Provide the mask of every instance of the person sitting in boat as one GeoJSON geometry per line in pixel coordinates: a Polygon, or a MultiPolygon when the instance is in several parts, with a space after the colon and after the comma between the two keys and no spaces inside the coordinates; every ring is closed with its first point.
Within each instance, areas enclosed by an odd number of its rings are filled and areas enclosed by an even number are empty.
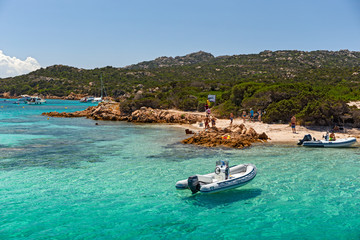
{"type": "Polygon", "coordinates": [[[329,141],[335,141],[336,139],[334,132],[331,132],[330,136],[329,137],[329,141]]]}

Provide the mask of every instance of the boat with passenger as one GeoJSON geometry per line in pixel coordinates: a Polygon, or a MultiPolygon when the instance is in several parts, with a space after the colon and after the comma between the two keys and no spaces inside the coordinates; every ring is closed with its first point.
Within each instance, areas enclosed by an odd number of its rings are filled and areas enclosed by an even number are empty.
{"type": "Polygon", "coordinates": [[[245,185],[255,178],[257,171],[256,165],[250,164],[242,164],[229,167],[229,161],[217,161],[216,164],[215,171],[211,173],[203,175],[195,175],[188,177],[188,179],[181,180],[176,183],[176,189],[190,189],[194,195],[196,192],[206,193],[213,193],[231,189],[240,187],[245,185]]]}
{"type": "Polygon", "coordinates": [[[17,99],[18,104],[19,103],[21,102],[25,103],[31,99],[31,96],[27,95],[21,95],[21,97],[17,99]]]}
{"type": "Polygon", "coordinates": [[[335,148],[339,148],[350,147],[356,143],[357,142],[355,137],[344,138],[342,139],[337,139],[334,137],[330,137],[331,135],[329,137],[329,133],[326,133],[323,140],[317,140],[314,138],[309,134],[305,135],[303,139],[300,139],[297,144],[306,147],[318,147],[335,148]]]}
{"type": "Polygon", "coordinates": [[[92,102],[94,99],[94,97],[90,96],[82,98],[81,97],[80,102],[92,102]]]}
{"type": "Polygon", "coordinates": [[[47,101],[37,96],[31,96],[33,97],[29,97],[31,98],[25,102],[30,105],[34,105],[45,104],[46,102],[47,101]]]}

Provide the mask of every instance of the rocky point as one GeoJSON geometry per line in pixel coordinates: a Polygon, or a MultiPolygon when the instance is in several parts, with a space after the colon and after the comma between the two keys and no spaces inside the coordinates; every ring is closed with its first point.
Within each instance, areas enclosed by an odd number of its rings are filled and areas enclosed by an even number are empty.
{"type": "MultiPolygon", "coordinates": [[[[124,121],[142,123],[161,123],[184,124],[195,124],[203,121],[203,116],[195,113],[186,113],[159,109],[155,109],[144,107],[129,114],[122,114],[120,104],[118,103],[101,103],[97,106],[88,107],[86,110],[69,113],[70,112],[51,112],[41,114],[43,115],[51,117],[85,117],[97,120],[101,120],[124,121]]],[[[239,125],[232,125],[226,128],[222,129],[215,127],[205,129],[182,141],[185,144],[194,144],[208,147],[225,146],[233,148],[242,148],[251,146],[254,142],[263,142],[269,139],[266,133],[259,134],[252,128],[247,129],[244,124],[239,125]]],[[[187,133],[194,133],[187,129],[187,133]]]]}

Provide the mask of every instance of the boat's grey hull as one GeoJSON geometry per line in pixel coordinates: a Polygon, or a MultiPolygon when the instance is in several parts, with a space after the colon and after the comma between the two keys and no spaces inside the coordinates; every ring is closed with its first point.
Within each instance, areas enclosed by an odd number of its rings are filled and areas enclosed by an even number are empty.
{"type": "Polygon", "coordinates": [[[240,187],[245,185],[255,178],[257,171],[256,167],[254,166],[253,165],[253,170],[249,173],[243,176],[236,178],[226,180],[221,182],[204,185],[200,188],[200,192],[203,193],[214,193],[231,189],[240,187]]]}
{"type": "MultiPolygon", "coordinates": [[[[257,171],[256,166],[252,164],[241,164],[243,165],[238,165],[231,168],[230,169],[230,174],[240,169],[248,166],[252,166],[253,168],[250,172],[245,175],[239,177],[233,178],[228,179],[220,182],[218,182],[207,184],[202,185],[199,191],[202,193],[214,193],[231,189],[240,187],[245,185],[255,178],[257,171]]],[[[188,189],[188,180],[186,179],[184,180],[178,181],[176,184],[176,188],[179,189],[188,189]]],[[[214,176],[214,172],[209,174],[203,175],[204,176],[214,176]]]]}
{"type": "Polygon", "coordinates": [[[322,140],[316,141],[305,141],[303,144],[303,146],[308,147],[318,147],[333,148],[350,147],[354,144],[356,143],[356,138],[347,138],[349,139],[344,139],[340,141],[326,141],[322,140]]]}

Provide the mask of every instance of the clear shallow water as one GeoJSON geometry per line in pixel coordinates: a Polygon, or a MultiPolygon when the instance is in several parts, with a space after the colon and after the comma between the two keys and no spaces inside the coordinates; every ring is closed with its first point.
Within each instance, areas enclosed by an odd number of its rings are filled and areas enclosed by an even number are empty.
{"type": "Polygon", "coordinates": [[[207,239],[360,239],[360,181],[358,176],[360,171],[360,149],[306,149],[294,146],[259,146],[244,150],[211,149],[179,144],[179,141],[185,137],[182,129],[156,125],[138,125],[121,122],[100,122],[97,127],[94,120],[82,119],[47,118],[39,114],[48,111],[72,111],[84,109],[87,105],[76,102],[53,100],[42,106],[17,105],[0,101],[0,210],[0,239],[207,239]],[[187,191],[175,190],[174,183],[196,173],[204,174],[212,171],[217,159],[229,159],[231,164],[254,163],[258,168],[258,175],[251,183],[241,188],[210,195],[192,195],[187,191]]]}

